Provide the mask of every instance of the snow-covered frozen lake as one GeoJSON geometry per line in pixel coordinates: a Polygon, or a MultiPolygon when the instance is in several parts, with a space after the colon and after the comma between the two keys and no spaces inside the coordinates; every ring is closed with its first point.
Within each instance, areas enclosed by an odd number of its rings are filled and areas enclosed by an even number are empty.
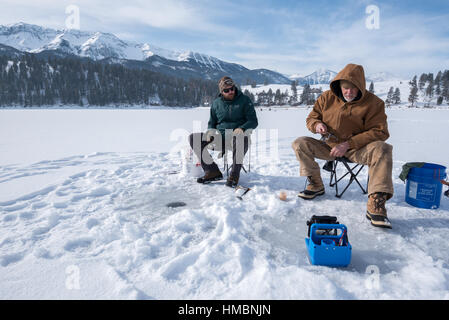
{"type": "MultiPolygon", "coordinates": [[[[185,150],[187,133],[206,129],[209,108],[168,110],[0,110],[0,299],[317,299],[449,299],[449,198],[442,197],[440,209],[429,210],[412,207],[405,202],[405,185],[398,177],[404,163],[414,161],[433,162],[449,167],[448,130],[449,110],[391,109],[387,111],[391,138],[387,141],[394,146],[394,197],[386,204],[394,229],[386,230],[373,228],[365,218],[366,198],[354,184],[341,199],[334,198],[334,190],[327,188],[325,196],[313,201],[300,200],[295,194],[304,187],[305,179],[299,176],[299,166],[290,144],[297,136],[312,135],[305,129],[305,119],[310,109],[258,109],[259,127],[253,134],[251,173],[241,175],[241,183],[253,187],[242,202],[221,183],[203,186],[183,170],[180,150],[185,150]],[[348,227],[349,239],[353,247],[351,265],[342,269],[314,266],[309,263],[304,240],[307,230],[306,222],[313,214],[334,215],[348,227]],[[167,208],[166,204],[173,201],[186,202],[186,207],[167,208]],[[288,193],[287,201],[280,201],[278,195],[283,189],[288,193]]],[[[329,175],[323,171],[324,182],[329,182],[329,175]]],[[[366,169],[361,175],[366,179],[366,169]]]]}

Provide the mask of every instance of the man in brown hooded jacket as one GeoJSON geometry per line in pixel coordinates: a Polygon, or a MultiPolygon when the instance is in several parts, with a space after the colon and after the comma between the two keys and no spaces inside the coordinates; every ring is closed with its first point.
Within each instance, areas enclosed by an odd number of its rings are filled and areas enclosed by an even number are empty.
{"type": "Polygon", "coordinates": [[[330,83],[330,90],[325,91],[317,100],[306,121],[307,128],[313,133],[320,133],[326,141],[319,140],[309,137],[301,137],[296,139],[292,145],[300,165],[300,175],[308,178],[308,184],[304,190],[297,195],[305,199],[312,199],[324,193],[324,187],[320,173],[320,167],[314,159],[333,160],[337,157],[346,157],[351,161],[369,166],[368,200],[366,216],[374,226],[391,228],[391,224],[387,217],[385,202],[393,196],[392,170],[392,146],[384,142],[389,136],[384,101],[366,89],[366,84],[363,67],[355,64],[347,64],[330,83]]]}

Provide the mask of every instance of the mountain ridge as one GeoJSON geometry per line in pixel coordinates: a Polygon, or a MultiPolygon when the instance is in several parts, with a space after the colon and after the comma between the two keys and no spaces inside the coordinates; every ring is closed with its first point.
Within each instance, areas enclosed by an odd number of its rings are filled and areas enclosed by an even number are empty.
{"type": "Polygon", "coordinates": [[[214,57],[189,50],[183,51],[173,51],[161,48],[148,43],[140,43],[123,40],[112,34],[96,31],[83,31],[71,29],[57,30],[21,22],[0,27],[0,43],[14,48],[18,50],[33,53],[38,53],[54,51],[60,54],[68,54],[91,58],[95,60],[107,60],[119,62],[125,65],[139,66],[146,69],[174,75],[183,78],[190,77],[217,80],[225,75],[229,75],[241,84],[266,82],[273,83],[286,84],[292,82],[288,78],[277,72],[266,69],[259,69],[251,70],[239,64],[226,62],[214,57]]]}
{"type": "MultiPolygon", "coordinates": [[[[120,63],[129,67],[146,69],[187,79],[192,77],[215,81],[225,75],[231,76],[239,85],[269,84],[290,84],[295,80],[299,85],[328,84],[338,72],[324,68],[320,68],[312,73],[304,76],[298,74],[286,75],[264,68],[255,69],[251,70],[239,64],[227,62],[211,56],[189,50],[168,50],[146,42],[140,43],[121,39],[111,33],[96,31],[85,31],[73,29],[62,29],[58,30],[37,25],[21,22],[13,24],[0,25],[0,43],[20,51],[45,55],[54,54],[59,56],[70,55],[90,58],[94,60],[102,60],[112,63],[120,63]]],[[[367,81],[381,81],[389,78],[396,79],[396,77],[386,72],[379,72],[367,77],[367,81]]]]}

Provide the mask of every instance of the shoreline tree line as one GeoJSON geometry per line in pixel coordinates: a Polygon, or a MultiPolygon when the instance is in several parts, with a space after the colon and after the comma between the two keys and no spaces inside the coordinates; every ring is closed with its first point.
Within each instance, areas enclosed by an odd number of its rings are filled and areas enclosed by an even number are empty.
{"type": "MultiPolygon", "coordinates": [[[[156,106],[185,107],[208,106],[217,96],[217,82],[212,80],[192,79],[187,80],[148,70],[128,68],[120,64],[112,64],[93,60],[88,58],[51,56],[43,58],[29,52],[19,57],[0,56],[0,107],[34,107],[57,106],[108,106],[112,107],[137,106],[156,106]]],[[[424,102],[424,107],[431,107],[434,102],[439,106],[445,103],[449,104],[449,70],[438,72],[436,76],[432,73],[422,73],[419,78],[415,75],[409,83],[410,91],[408,98],[409,106],[414,108],[420,102],[424,102]]],[[[297,81],[292,81],[290,90],[270,89],[255,94],[247,89],[243,92],[250,97],[256,106],[264,106],[287,105],[291,106],[312,105],[323,92],[321,88],[313,88],[307,83],[299,94],[297,81]]],[[[390,87],[385,99],[386,108],[402,102],[399,88],[390,87]]],[[[374,82],[370,82],[368,91],[375,93],[374,82]]]]}
{"type": "Polygon", "coordinates": [[[111,64],[94,61],[90,59],[83,59],[71,57],[50,57],[46,59],[38,58],[32,54],[26,54],[19,58],[0,56],[0,106],[16,106],[29,107],[74,105],[79,106],[101,106],[148,105],[181,106],[186,107],[210,104],[217,94],[217,85],[214,81],[198,79],[186,80],[147,70],[127,68],[120,64],[111,64]]]}

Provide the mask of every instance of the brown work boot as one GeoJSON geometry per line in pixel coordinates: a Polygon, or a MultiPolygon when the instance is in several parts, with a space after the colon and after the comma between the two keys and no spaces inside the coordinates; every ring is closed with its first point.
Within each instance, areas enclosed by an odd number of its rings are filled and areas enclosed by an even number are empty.
{"type": "Polygon", "coordinates": [[[223,177],[222,173],[218,170],[219,171],[206,171],[204,176],[197,179],[197,182],[200,183],[204,184],[223,179],[223,177]]]}
{"type": "Polygon", "coordinates": [[[370,220],[372,225],[377,227],[388,228],[392,228],[391,224],[387,216],[387,211],[385,207],[386,201],[392,197],[388,193],[379,192],[368,195],[367,212],[366,217],[370,220]]]}
{"type": "Polygon", "coordinates": [[[226,185],[226,186],[234,188],[238,185],[239,177],[240,176],[235,176],[231,175],[227,178],[226,185]]]}
{"type": "Polygon", "coordinates": [[[298,196],[304,199],[309,200],[314,198],[317,196],[323,195],[325,192],[324,185],[320,175],[315,175],[317,176],[308,176],[307,178],[308,184],[305,189],[305,190],[299,193],[298,196]]]}
{"type": "Polygon", "coordinates": [[[240,171],[239,169],[237,170],[233,169],[228,177],[226,182],[226,186],[234,188],[238,185],[240,175],[240,171]]]}

